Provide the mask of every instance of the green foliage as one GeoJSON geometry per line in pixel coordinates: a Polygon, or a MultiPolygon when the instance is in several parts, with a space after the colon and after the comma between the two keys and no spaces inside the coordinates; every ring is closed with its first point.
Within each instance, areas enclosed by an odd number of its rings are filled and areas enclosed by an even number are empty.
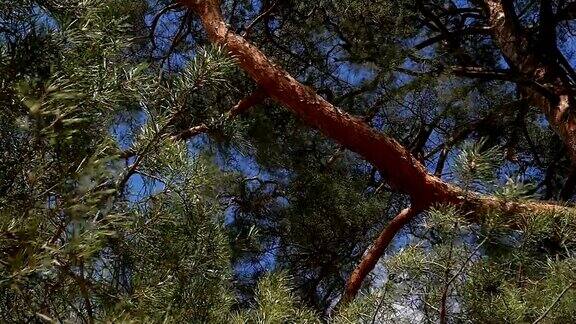
{"type": "MultiPolygon", "coordinates": [[[[179,96],[178,91],[161,87],[153,78],[149,64],[132,61],[126,57],[137,35],[127,21],[134,21],[147,5],[143,3],[85,1],[54,3],[44,12],[32,2],[21,2],[20,10],[41,10],[37,16],[29,17],[39,30],[24,35],[12,45],[21,50],[24,42],[35,46],[20,57],[2,60],[2,101],[4,108],[1,114],[2,134],[0,216],[0,252],[3,260],[0,270],[0,318],[9,322],[46,320],[53,321],[176,321],[193,318],[224,322],[234,299],[229,283],[231,275],[228,252],[217,195],[224,179],[209,159],[199,157],[192,161],[184,145],[175,145],[170,141],[158,141],[160,116],[145,125],[135,140],[137,149],[157,147],[150,158],[141,163],[141,172],[163,180],[150,182],[155,189],[142,201],[127,201],[118,185],[120,179],[128,175],[116,155],[117,145],[108,130],[114,126],[118,114],[131,113],[140,106],[155,107],[166,100],[169,91],[179,96]],[[32,70],[27,64],[35,57],[42,57],[32,70]]],[[[220,49],[203,54],[182,77],[178,86],[190,92],[223,83],[221,71],[232,66],[220,49]]],[[[8,55],[3,46],[3,58],[8,55]]]]}
{"type": "Polygon", "coordinates": [[[467,283],[464,292],[467,307],[470,311],[469,318],[479,322],[492,322],[496,319],[501,319],[508,322],[532,322],[544,314],[550,309],[550,313],[544,318],[544,322],[560,322],[571,321],[574,313],[574,306],[571,300],[574,296],[574,292],[571,288],[574,283],[574,259],[569,259],[561,261],[550,261],[546,264],[537,264],[542,267],[535,274],[536,267],[528,265],[511,269],[490,262],[482,262],[475,266],[470,275],[470,279],[467,283]]]}
{"type": "Polygon", "coordinates": [[[533,193],[535,190],[535,185],[531,183],[525,183],[518,177],[514,178],[508,178],[504,186],[500,187],[496,190],[495,195],[505,199],[512,200],[524,199],[528,199],[533,198],[533,193]]]}
{"type": "Polygon", "coordinates": [[[175,191],[156,195],[149,202],[148,210],[141,215],[134,215],[133,220],[138,226],[130,226],[129,230],[140,229],[128,239],[128,246],[122,249],[122,254],[130,260],[130,268],[134,271],[132,281],[132,292],[129,300],[119,300],[126,304],[133,317],[156,321],[178,322],[191,318],[207,322],[224,322],[233,299],[229,285],[230,269],[228,262],[228,249],[223,229],[214,215],[220,214],[217,205],[202,195],[206,195],[212,184],[204,179],[205,167],[196,166],[190,178],[184,180],[185,184],[175,191]]]}
{"type": "MultiPolygon", "coordinates": [[[[360,296],[349,305],[336,307],[346,280],[366,250],[397,211],[411,202],[386,184],[386,175],[307,126],[268,99],[233,119],[227,111],[256,88],[224,48],[209,45],[196,17],[169,1],[25,0],[0,2],[0,322],[269,323],[320,323],[439,322],[443,306],[449,322],[574,322],[576,310],[575,216],[571,213],[465,214],[455,207],[436,206],[404,227],[363,286],[360,296]],[[202,132],[184,141],[174,139],[195,126],[202,132]],[[510,230],[511,216],[519,226],[510,230]]],[[[571,196],[566,176],[569,163],[560,141],[508,83],[462,79],[447,71],[466,55],[474,65],[501,68],[502,58],[492,43],[474,34],[455,46],[449,38],[421,52],[410,46],[440,33],[426,18],[417,2],[348,0],[322,1],[245,1],[221,1],[228,22],[280,65],[342,109],[359,116],[405,145],[432,171],[464,187],[468,194],[491,193],[511,203],[571,196]]],[[[425,1],[424,6],[452,29],[480,14],[473,9],[463,21],[453,20],[449,1],[425,1]]]]}
{"type": "Polygon", "coordinates": [[[385,262],[389,280],[395,283],[392,292],[388,292],[389,304],[400,303],[404,300],[418,300],[410,309],[416,312],[413,316],[420,316],[425,312],[428,319],[437,318],[439,309],[445,304],[450,317],[470,320],[474,322],[531,322],[542,316],[545,322],[569,321],[573,316],[573,303],[568,302],[572,295],[574,260],[571,251],[573,233],[567,235],[571,216],[566,215],[557,219],[550,215],[524,215],[525,226],[522,232],[514,232],[506,229],[507,224],[494,222],[482,228],[469,225],[455,208],[441,208],[430,212],[425,227],[431,236],[431,245],[425,241],[405,249],[385,262]],[[446,303],[442,302],[443,292],[447,292],[446,303]]]}
{"type": "Polygon", "coordinates": [[[259,281],[255,297],[255,308],[240,313],[234,318],[233,323],[321,323],[314,312],[306,307],[299,304],[296,297],[290,290],[289,277],[281,273],[274,273],[263,278],[259,281]]]}
{"type": "Polygon", "coordinates": [[[496,178],[496,171],[497,167],[501,161],[501,156],[497,147],[487,148],[486,145],[486,139],[482,139],[476,143],[467,143],[462,149],[454,165],[455,171],[459,179],[465,187],[475,190],[479,189],[479,186],[493,183],[496,178]]]}

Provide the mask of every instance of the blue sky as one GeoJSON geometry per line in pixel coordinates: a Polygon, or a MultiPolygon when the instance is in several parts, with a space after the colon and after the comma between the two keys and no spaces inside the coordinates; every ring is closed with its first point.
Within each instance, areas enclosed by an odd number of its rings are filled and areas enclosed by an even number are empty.
{"type": "MultiPolygon", "coordinates": [[[[377,72],[373,66],[367,65],[361,66],[347,62],[345,53],[340,50],[332,50],[340,41],[336,36],[327,33],[314,36],[320,39],[319,47],[322,51],[331,53],[328,58],[328,62],[333,68],[333,76],[344,84],[353,88],[373,78],[377,72]]],[[[257,177],[263,180],[270,180],[273,176],[259,166],[253,157],[236,150],[232,151],[226,156],[216,154],[215,161],[225,172],[237,172],[247,178],[257,177]]],[[[137,174],[131,178],[129,183],[132,189],[130,197],[134,202],[150,194],[163,189],[162,184],[152,179],[147,179],[137,174]]],[[[164,38],[170,39],[175,33],[175,23],[183,14],[171,12],[161,19],[157,30],[158,52],[161,53],[169,48],[170,43],[160,40],[164,38]]],[[[249,274],[250,272],[274,268],[275,262],[275,243],[270,247],[271,251],[266,253],[259,260],[238,264],[236,270],[241,274],[249,274]]],[[[403,247],[413,243],[414,239],[408,232],[404,232],[395,239],[391,251],[397,251],[403,247]]],[[[196,156],[202,150],[204,145],[208,145],[208,140],[205,135],[193,140],[189,146],[192,156],[196,156]]],[[[169,58],[167,65],[174,67],[180,67],[186,64],[187,59],[193,57],[194,53],[183,55],[178,53],[169,58]]],[[[571,41],[560,41],[561,48],[571,63],[575,63],[575,44],[571,41]]],[[[518,170],[516,165],[509,163],[500,170],[500,180],[503,184],[509,175],[513,177],[518,170]]],[[[399,87],[412,81],[413,77],[397,73],[396,86],[399,87]]],[[[449,153],[446,169],[450,168],[459,152],[457,148],[449,153]]],[[[429,143],[440,143],[444,138],[435,130],[429,139],[429,143]]],[[[436,165],[438,155],[426,162],[427,169],[433,174],[436,165]]],[[[542,176],[541,171],[534,168],[526,173],[535,179],[542,176]]],[[[415,63],[407,59],[402,67],[409,69],[416,69],[415,63]]],[[[385,121],[376,119],[375,125],[377,128],[386,129],[385,121]]],[[[254,11],[251,17],[255,16],[260,9],[261,3],[254,0],[254,11]]],[[[432,55],[435,47],[429,47],[421,52],[422,55],[432,55]]],[[[231,223],[234,216],[229,209],[226,216],[226,222],[231,223]]],[[[405,97],[405,103],[411,104],[414,99],[410,94],[405,97]]],[[[458,5],[465,6],[469,1],[459,0],[458,5]]],[[[454,180],[453,176],[447,173],[445,179],[454,180]]],[[[126,130],[119,126],[119,132],[123,134],[126,130]]],[[[146,119],[144,114],[140,122],[145,123],[146,119]]],[[[505,61],[501,59],[502,67],[506,67],[505,61]]],[[[148,16],[147,23],[151,23],[152,17],[148,16]]],[[[299,48],[294,46],[293,51],[298,52],[299,48]]],[[[380,276],[386,275],[381,271],[380,276]]],[[[421,39],[414,39],[415,43],[421,39]]],[[[410,112],[404,112],[408,116],[410,112]]],[[[191,35],[188,40],[192,40],[191,35]]]]}

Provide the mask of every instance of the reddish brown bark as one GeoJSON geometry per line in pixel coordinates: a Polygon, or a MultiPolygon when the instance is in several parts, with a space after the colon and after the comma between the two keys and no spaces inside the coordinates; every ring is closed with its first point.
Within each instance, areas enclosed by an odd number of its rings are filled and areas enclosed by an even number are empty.
{"type": "Polygon", "coordinates": [[[299,118],[348,149],[359,154],[385,174],[390,185],[411,197],[415,208],[424,209],[433,204],[458,204],[474,210],[496,209],[511,213],[526,211],[552,211],[563,208],[552,204],[540,203],[521,203],[505,202],[495,198],[466,194],[460,189],[428,173],[424,167],[410,152],[394,139],[369,127],[365,122],[335,107],[310,88],[300,83],[279,66],[273,63],[255,46],[228,28],[221,14],[218,0],[183,0],[182,3],[195,11],[200,17],[210,39],[217,44],[224,45],[237,60],[242,69],[274,100],[290,110],[299,118]]]}
{"type": "Polygon", "coordinates": [[[304,86],[277,65],[272,63],[259,49],[227,28],[219,9],[218,1],[201,1],[189,0],[182,2],[191,7],[200,17],[211,40],[226,47],[232,55],[236,57],[240,65],[269,96],[290,110],[302,120],[321,131],[323,134],[362,156],[384,172],[391,185],[416,199],[416,204],[447,201],[458,204],[461,200],[459,189],[428,175],[424,167],[397,141],[374,130],[361,120],[346,113],[335,107],[308,87],[304,86]]]}
{"type": "MultiPolygon", "coordinates": [[[[461,206],[474,221],[487,210],[496,210],[508,214],[514,214],[528,212],[553,212],[568,211],[572,209],[552,204],[534,202],[528,203],[508,202],[492,197],[485,197],[468,193],[428,173],[422,164],[405,148],[395,140],[373,129],[360,119],[352,116],[335,107],[308,87],[304,86],[279,66],[273,63],[255,46],[228,28],[221,14],[218,0],[184,0],[180,1],[198,14],[210,39],[217,44],[224,45],[237,60],[242,69],[273,99],[291,111],[299,118],[348,149],[357,153],[379,169],[392,187],[411,196],[412,208],[398,215],[384,230],[373,247],[363,259],[351,277],[345,294],[348,300],[356,294],[364,278],[373,268],[378,259],[394,236],[418,211],[422,211],[435,204],[453,204],[461,206]]],[[[517,227],[522,223],[522,217],[511,217],[510,224],[517,227]]]]}
{"type": "Polygon", "coordinates": [[[258,89],[246,97],[240,100],[235,106],[231,108],[227,114],[228,118],[234,117],[245,112],[247,110],[254,106],[255,106],[263,102],[267,97],[267,95],[265,91],[261,89],[258,89]]]}
{"type": "Polygon", "coordinates": [[[382,255],[395,236],[397,232],[413,219],[418,212],[415,208],[406,208],[391,220],[374,242],[372,246],[368,248],[357,267],[355,269],[351,274],[346,284],[343,294],[339,303],[342,304],[346,304],[353,300],[356,296],[361,287],[364,280],[367,276],[374,268],[382,255]]]}
{"type": "Polygon", "coordinates": [[[568,70],[562,66],[563,56],[558,50],[555,41],[554,22],[545,21],[546,16],[541,14],[541,29],[543,34],[540,38],[549,39],[545,42],[537,43],[521,26],[515,13],[512,1],[506,0],[484,0],[494,40],[498,45],[507,60],[526,80],[530,80],[532,84],[529,88],[530,99],[533,104],[541,109],[546,116],[550,124],[565,144],[572,162],[576,164],[576,103],[574,99],[574,91],[570,84],[570,78],[568,70]]]}

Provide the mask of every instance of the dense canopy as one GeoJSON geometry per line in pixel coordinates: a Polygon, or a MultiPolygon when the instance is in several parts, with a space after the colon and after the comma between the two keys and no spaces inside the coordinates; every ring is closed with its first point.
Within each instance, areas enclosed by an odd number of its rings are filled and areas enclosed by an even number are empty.
{"type": "Polygon", "coordinates": [[[576,318],[576,1],[559,0],[0,0],[0,322],[39,322],[348,323],[570,323],[576,318]]]}

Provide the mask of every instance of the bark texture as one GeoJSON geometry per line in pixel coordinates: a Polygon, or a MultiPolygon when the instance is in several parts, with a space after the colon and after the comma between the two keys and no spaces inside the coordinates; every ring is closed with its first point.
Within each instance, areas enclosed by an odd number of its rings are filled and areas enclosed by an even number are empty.
{"type": "MultiPolygon", "coordinates": [[[[418,213],[436,204],[445,204],[458,205],[467,212],[472,221],[477,221],[484,213],[494,210],[510,216],[509,221],[511,227],[521,228],[523,221],[522,213],[541,212],[566,214],[571,212],[573,208],[542,202],[511,202],[492,197],[488,197],[469,193],[428,173],[423,165],[404,147],[394,139],[373,129],[362,120],[344,112],[327,101],[310,88],[300,83],[288,73],[265,56],[258,48],[228,28],[221,14],[218,0],[182,0],[181,3],[191,9],[199,16],[208,35],[212,42],[222,45],[236,58],[241,68],[274,100],[291,111],[300,119],[349,150],[356,152],[382,172],[390,185],[397,190],[409,195],[412,201],[412,207],[399,214],[383,231],[352,274],[346,286],[343,302],[351,301],[357,293],[365,277],[374,267],[379,258],[398,231],[418,213]]],[[[520,47],[525,45],[525,40],[515,38],[507,21],[501,17],[501,7],[494,1],[488,1],[493,17],[493,24],[502,29],[503,37],[512,37],[512,45],[520,47]]],[[[566,111],[569,100],[564,96],[555,102],[538,93],[535,98],[550,103],[542,107],[556,121],[567,117],[566,111]]],[[[576,125],[572,122],[561,124],[557,123],[558,130],[576,153],[574,140],[569,139],[576,125]]],[[[533,65],[540,67],[534,59],[509,52],[516,61],[527,60],[519,67],[532,69],[533,65]]],[[[540,73],[541,69],[535,68],[534,74],[540,73]]],[[[565,93],[559,90],[558,94],[565,93]]]]}
{"type": "Polygon", "coordinates": [[[381,233],[370,248],[366,251],[359,264],[351,274],[346,284],[344,292],[339,303],[342,304],[346,304],[353,300],[356,296],[361,287],[364,280],[367,276],[374,268],[380,258],[399,230],[407,224],[419,212],[414,208],[406,208],[393,218],[381,233]]]}
{"type": "Polygon", "coordinates": [[[551,12],[551,7],[547,12],[545,2],[543,2],[540,16],[540,35],[538,40],[528,34],[521,25],[515,12],[513,1],[507,0],[485,0],[484,2],[488,16],[488,21],[492,31],[493,38],[509,64],[527,80],[531,80],[531,85],[528,86],[529,97],[532,104],[540,108],[547,118],[554,131],[558,134],[565,144],[573,164],[576,164],[576,105],[570,72],[572,67],[564,66],[565,59],[557,48],[554,17],[551,12]]]}
{"type": "Polygon", "coordinates": [[[411,197],[414,208],[421,210],[435,204],[458,204],[469,210],[482,212],[495,209],[510,214],[534,211],[550,212],[567,210],[567,208],[553,204],[536,202],[528,203],[509,202],[495,198],[466,193],[461,189],[427,173],[425,167],[404,147],[394,139],[372,128],[359,118],[354,117],[331,104],[309,87],[303,85],[284,70],[270,60],[255,46],[228,28],[221,14],[218,0],[183,0],[182,3],[190,8],[198,14],[210,39],[215,43],[225,46],[237,60],[240,66],[271,98],[291,111],[300,119],[348,149],[357,153],[374,165],[383,173],[391,186],[411,197]]]}

